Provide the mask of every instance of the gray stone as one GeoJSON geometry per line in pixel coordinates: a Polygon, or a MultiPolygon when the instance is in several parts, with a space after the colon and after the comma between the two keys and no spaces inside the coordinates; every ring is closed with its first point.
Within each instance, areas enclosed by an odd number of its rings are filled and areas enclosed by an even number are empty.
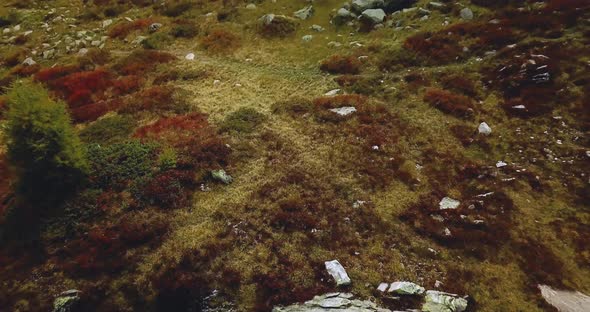
{"type": "Polygon", "coordinates": [[[314,24],[314,26],[313,24],[310,28],[315,31],[318,32],[323,32],[325,30],[322,26],[314,24]]]}
{"type": "Polygon", "coordinates": [[[430,3],[429,1],[429,6],[433,7],[434,8],[441,9],[439,8],[444,8],[446,5],[443,3],[431,1],[430,3]]]}
{"type": "Polygon", "coordinates": [[[111,19],[106,19],[108,20],[104,20],[102,23],[102,27],[105,28],[109,26],[113,23],[113,20],[111,19]]]}
{"type": "Polygon", "coordinates": [[[551,305],[555,307],[558,311],[563,312],[587,312],[590,306],[590,296],[584,294],[580,292],[576,291],[558,290],[546,285],[538,285],[539,290],[540,289],[542,297],[551,305]]]}
{"type": "Polygon", "coordinates": [[[61,293],[54,301],[53,306],[53,312],[73,312],[80,301],[80,297],[81,291],[73,289],[61,293]]]}
{"type": "Polygon", "coordinates": [[[31,66],[37,64],[33,59],[34,58],[28,57],[30,58],[26,58],[23,62],[24,66],[25,65],[31,66]]]}
{"type": "Polygon", "coordinates": [[[388,292],[397,294],[402,295],[420,295],[424,293],[425,289],[422,287],[414,283],[402,281],[402,282],[393,282],[389,288],[388,292]]]}
{"type": "Polygon", "coordinates": [[[313,36],[311,35],[306,35],[302,37],[302,40],[305,42],[310,42],[313,38],[313,36]]]}
{"type": "Polygon", "coordinates": [[[302,20],[306,20],[312,16],[314,12],[313,6],[310,5],[302,9],[295,12],[294,11],[294,16],[302,20]]]}
{"type": "Polygon", "coordinates": [[[296,304],[284,307],[274,307],[272,311],[275,312],[327,312],[331,311],[364,312],[391,312],[390,310],[378,307],[376,304],[370,301],[366,301],[355,299],[353,294],[347,293],[330,293],[324,295],[316,296],[312,299],[302,304],[296,304]]]}
{"type": "Polygon", "coordinates": [[[422,307],[422,311],[427,312],[462,312],[466,310],[468,303],[466,299],[462,298],[457,295],[438,291],[430,290],[426,292],[425,301],[422,307]]]}
{"type": "Polygon", "coordinates": [[[462,19],[467,20],[472,20],[474,16],[473,11],[469,8],[465,7],[467,8],[463,8],[460,12],[460,15],[462,19]]]}
{"type": "Polygon", "coordinates": [[[332,21],[335,25],[339,26],[344,24],[355,17],[352,14],[349,10],[344,8],[340,8],[337,12],[332,21]]]}
{"type": "Polygon", "coordinates": [[[357,12],[360,13],[368,9],[373,9],[382,8],[386,5],[385,4],[384,0],[353,0],[351,4],[352,9],[357,12]]]}
{"type": "Polygon", "coordinates": [[[372,24],[377,24],[382,23],[386,15],[383,9],[367,9],[362,12],[361,18],[366,21],[370,22],[372,24]]]}
{"type": "Polygon", "coordinates": [[[351,281],[345,270],[338,260],[333,260],[331,261],[326,261],[325,264],[326,269],[331,276],[333,277],[336,282],[337,286],[347,285],[351,284],[351,281]]]}
{"type": "Polygon", "coordinates": [[[225,184],[229,184],[233,182],[233,178],[224,171],[226,170],[220,169],[219,170],[215,170],[211,171],[211,175],[213,179],[223,183],[225,184]]]}
{"type": "Polygon", "coordinates": [[[54,57],[56,52],[55,49],[49,49],[51,50],[47,50],[43,52],[43,58],[46,59],[50,59],[54,57]]]}
{"type": "Polygon", "coordinates": [[[249,3],[251,4],[246,5],[246,9],[253,10],[254,10],[258,7],[253,3],[249,3]]]}
{"type": "Polygon", "coordinates": [[[148,28],[149,32],[153,32],[151,33],[158,31],[163,25],[160,23],[152,23],[148,28]]]}
{"type": "Polygon", "coordinates": [[[341,107],[339,108],[335,108],[329,110],[341,116],[346,116],[351,114],[357,111],[355,107],[341,107]]]}
{"type": "Polygon", "coordinates": [[[439,208],[442,210],[451,209],[455,209],[459,207],[460,203],[460,201],[454,199],[449,197],[445,197],[440,201],[439,206],[439,208]]]}
{"type": "Polygon", "coordinates": [[[486,122],[482,122],[478,127],[478,132],[481,134],[486,135],[490,135],[492,132],[492,130],[486,122]]]}

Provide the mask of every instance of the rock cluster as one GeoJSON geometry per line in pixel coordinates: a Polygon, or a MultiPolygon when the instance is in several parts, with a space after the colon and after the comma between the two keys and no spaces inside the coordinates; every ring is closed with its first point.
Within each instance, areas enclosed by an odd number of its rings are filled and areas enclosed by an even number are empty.
{"type": "Polygon", "coordinates": [[[373,302],[354,299],[354,295],[347,293],[329,293],[324,295],[316,296],[311,300],[310,300],[302,304],[297,304],[284,307],[275,307],[272,312],[306,312],[337,311],[373,312],[390,312],[391,310],[379,307],[373,302]]]}

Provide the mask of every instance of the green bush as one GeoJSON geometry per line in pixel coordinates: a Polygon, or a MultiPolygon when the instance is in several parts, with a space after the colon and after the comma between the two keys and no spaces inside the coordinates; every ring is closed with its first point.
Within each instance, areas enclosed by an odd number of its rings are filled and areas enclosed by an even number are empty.
{"type": "Polygon", "coordinates": [[[255,130],[266,118],[264,115],[252,108],[245,108],[245,107],[237,110],[226,117],[221,126],[221,131],[226,132],[230,132],[232,131],[244,133],[249,133],[255,130]]]}
{"type": "Polygon", "coordinates": [[[198,33],[198,27],[195,25],[191,23],[185,23],[187,24],[182,24],[175,26],[171,29],[170,34],[171,35],[176,38],[191,38],[195,37],[198,33]]]}
{"type": "Polygon", "coordinates": [[[83,142],[88,143],[95,143],[104,145],[118,143],[122,142],[126,140],[136,124],[135,120],[128,116],[115,115],[117,116],[108,117],[98,120],[87,127],[80,132],[80,136],[83,142]]]}
{"type": "Polygon", "coordinates": [[[46,205],[51,204],[51,200],[57,200],[80,184],[88,170],[88,166],[84,150],[74,129],[64,103],[51,100],[46,90],[40,85],[27,81],[15,83],[8,93],[7,133],[8,159],[17,172],[18,184],[17,192],[30,202],[37,206],[41,203],[46,205]]]}
{"type": "Polygon", "coordinates": [[[172,39],[168,34],[164,33],[156,33],[151,35],[146,39],[141,42],[142,46],[146,49],[150,49],[155,50],[161,49],[167,46],[172,43],[172,39]]]}
{"type": "Polygon", "coordinates": [[[151,174],[155,166],[156,146],[152,144],[144,144],[138,141],[128,141],[130,142],[119,143],[107,146],[102,146],[98,144],[93,144],[88,147],[88,155],[90,163],[90,175],[92,183],[97,187],[102,188],[106,188],[121,189],[133,182],[137,179],[151,174]]]}

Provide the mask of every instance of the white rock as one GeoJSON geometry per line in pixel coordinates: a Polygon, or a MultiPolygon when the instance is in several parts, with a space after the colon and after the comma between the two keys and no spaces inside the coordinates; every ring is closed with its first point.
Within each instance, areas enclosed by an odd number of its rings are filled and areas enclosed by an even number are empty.
{"type": "Polygon", "coordinates": [[[461,10],[460,13],[461,18],[465,20],[469,20],[473,19],[474,15],[473,16],[473,11],[469,8],[466,7],[461,10]]]}
{"type": "Polygon", "coordinates": [[[188,53],[185,57],[186,60],[191,60],[191,61],[195,59],[195,54],[193,53],[188,53]]]}
{"type": "Polygon", "coordinates": [[[496,165],[497,168],[501,168],[507,166],[507,163],[506,163],[502,161],[498,161],[496,164],[496,165]]]}
{"type": "Polygon", "coordinates": [[[422,311],[429,312],[443,312],[441,311],[450,312],[462,312],[466,310],[468,304],[467,300],[456,295],[438,291],[430,290],[426,292],[425,301],[422,307],[422,311]]]}
{"type": "Polygon", "coordinates": [[[347,273],[343,267],[339,262],[338,260],[333,260],[331,261],[326,261],[325,264],[326,269],[331,276],[335,279],[336,283],[338,286],[347,285],[351,284],[351,281],[347,273]]]}
{"type": "Polygon", "coordinates": [[[254,10],[258,7],[253,3],[248,3],[250,4],[246,5],[246,9],[253,10],[254,10]]]}
{"type": "Polygon", "coordinates": [[[89,50],[86,48],[81,48],[78,52],[79,55],[83,55],[87,54],[89,50]]]}
{"type": "Polygon", "coordinates": [[[218,85],[222,82],[219,80],[214,80],[213,83],[213,85],[218,85]]]}
{"type": "Polygon", "coordinates": [[[111,19],[106,19],[108,20],[104,20],[102,23],[102,27],[105,28],[109,26],[113,23],[113,20],[111,19]]]}
{"type": "Polygon", "coordinates": [[[388,289],[389,285],[388,283],[381,283],[377,288],[377,290],[381,292],[385,292],[388,289]]]}
{"type": "Polygon", "coordinates": [[[26,58],[23,62],[24,65],[32,66],[33,65],[38,64],[30,57],[28,58],[26,58]]]}
{"type": "Polygon", "coordinates": [[[590,305],[590,296],[584,294],[580,292],[576,291],[558,290],[546,285],[538,285],[539,290],[540,289],[542,297],[550,304],[555,307],[558,311],[569,312],[587,312],[590,305]]]}
{"type": "Polygon", "coordinates": [[[313,38],[313,36],[311,35],[306,35],[302,37],[302,40],[305,42],[310,42],[313,38]]]}
{"type": "Polygon", "coordinates": [[[445,197],[439,202],[439,206],[441,210],[451,209],[455,209],[459,207],[460,203],[460,201],[454,199],[449,197],[445,197]]]}
{"type": "Polygon", "coordinates": [[[325,30],[322,26],[314,24],[314,26],[313,24],[310,28],[315,31],[318,32],[323,32],[325,30]]]}
{"type": "Polygon", "coordinates": [[[357,111],[355,107],[341,107],[339,108],[334,108],[329,110],[341,116],[346,116],[351,114],[357,111]]]}
{"type": "Polygon", "coordinates": [[[492,130],[486,122],[482,122],[479,126],[478,129],[479,133],[484,135],[488,135],[492,133],[492,130]]]}
{"type": "Polygon", "coordinates": [[[11,32],[11,29],[10,28],[6,28],[3,30],[3,34],[7,34],[11,32]]]}
{"type": "Polygon", "coordinates": [[[401,282],[393,282],[389,288],[388,292],[403,295],[420,295],[424,293],[425,289],[422,287],[414,283],[410,282],[403,281],[401,282]]]}
{"type": "Polygon", "coordinates": [[[13,31],[16,31],[14,32],[20,31],[21,27],[20,25],[17,25],[13,27],[13,31]]]}
{"type": "Polygon", "coordinates": [[[368,9],[364,11],[363,10],[362,15],[361,15],[363,19],[368,21],[374,24],[382,23],[386,15],[383,9],[368,9]]]}
{"type": "Polygon", "coordinates": [[[324,94],[326,96],[334,96],[340,93],[341,91],[341,89],[334,89],[329,91],[324,94]]]}

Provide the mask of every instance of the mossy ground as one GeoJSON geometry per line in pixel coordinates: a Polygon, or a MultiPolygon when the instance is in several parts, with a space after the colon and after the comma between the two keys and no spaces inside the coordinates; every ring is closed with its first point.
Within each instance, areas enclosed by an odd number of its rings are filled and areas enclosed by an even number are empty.
{"type": "MultiPolygon", "coordinates": [[[[149,68],[128,67],[136,71],[124,75],[143,77],[140,90],[129,95],[93,94],[95,100],[122,102],[111,106],[96,121],[77,123],[85,143],[110,145],[133,139],[144,139],[136,129],[164,124],[150,129],[161,136],[155,139],[157,153],[174,150],[180,157],[173,170],[194,173],[193,185],[173,184],[191,197],[177,209],[138,203],[134,195],[147,181],[131,181],[115,190],[101,186],[91,219],[74,214],[62,224],[72,224],[65,233],[48,226],[36,251],[5,248],[1,253],[0,305],[21,311],[47,310],[55,294],[73,287],[85,291],[88,304],[98,311],[197,309],[195,300],[219,289],[220,297],[242,311],[267,310],[276,305],[305,300],[336,288],[325,272],[322,262],[338,258],[354,281],[349,290],[363,297],[377,297],[374,290],[379,283],[409,279],[431,289],[440,280],[443,290],[470,295],[472,311],[547,311],[535,286],[540,282],[590,293],[588,182],[588,129],[581,123],[578,104],[589,91],[587,80],[578,79],[588,61],[588,23],[580,18],[557,38],[531,33],[515,39],[519,47],[528,41],[542,53],[546,45],[564,43],[578,53],[555,67],[574,67],[554,78],[556,84],[572,93],[549,112],[523,118],[503,109],[504,91],[487,80],[491,69],[512,62],[510,49],[477,45],[477,39],[464,35],[471,52],[463,52],[456,62],[432,58],[433,51],[407,45],[407,38],[423,32],[446,34],[445,19],[452,25],[461,22],[456,7],[446,16],[434,10],[427,21],[420,21],[417,13],[402,13],[405,29],[386,27],[362,34],[347,26],[336,28],[329,24],[329,15],[342,1],[317,1],[313,18],[299,22],[296,33],[281,39],[262,38],[256,31],[256,20],[265,13],[290,15],[304,5],[296,2],[264,1],[251,11],[241,2],[196,2],[177,17],[166,16],[151,6],[125,6],[117,22],[125,23],[124,17],[152,19],[165,25],[158,32],[168,33],[180,19],[196,24],[196,36],[150,46],[178,58],[149,68]],[[445,215],[455,236],[447,238],[440,234],[440,225],[430,219],[441,197],[448,196],[477,205],[476,195],[492,191],[498,193],[474,213],[465,203],[456,214],[445,215]],[[434,88],[469,97],[474,108],[467,113],[449,114],[425,100],[425,94],[434,88]],[[337,76],[321,72],[320,63],[334,55],[352,56],[362,62],[359,76],[339,78],[352,83],[339,86],[337,76]],[[339,99],[356,105],[358,112],[348,117],[339,118],[324,109],[333,104],[315,100],[336,87],[363,96],[339,99]],[[201,44],[210,31],[222,28],[238,37],[241,43],[222,53],[207,50],[201,44]],[[207,170],[222,167],[235,178],[231,185],[216,184],[207,177],[207,170]],[[256,112],[256,126],[236,119],[236,113],[246,108],[256,112]],[[494,130],[487,138],[477,134],[477,126],[485,120],[494,130]],[[467,78],[474,86],[448,83],[451,74],[467,78]],[[472,218],[485,218],[484,230],[465,223],[472,218]],[[308,28],[315,23],[327,29],[318,33],[308,28]],[[106,250],[83,253],[79,246],[106,250]],[[184,60],[187,53],[196,53],[195,61],[184,60]],[[495,166],[500,159],[510,165],[501,169],[495,166]],[[309,33],[315,37],[308,43],[300,38],[309,33]],[[328,42],[341,42],[341,47],[329,47],[328,42]],[[204,14],[215,11],[224,19],[204,14]],[[485,51],[498,49],[495,55],[485,55],[485,51]],[[132,228],[142,234],[129,237],[132,228]],[[543,149],[552,149],[552,159],[543,149]]],[[[94,9],[100,17],[79,22],[77,30],[100,28],[103,10],[63,1],[50,1],[47,7],[32,5],[21,25],[37,27],[48,8],[55,7],[75,17],[94,9]]],[[[128,60],[130,43],[110,38],[105,47],[112,57],[104,67],[119,74],[128,60]]],[[[471,5],[479,22],[491,20],[501,11],[471,5]]],[[[147,165],[157,182],[173,179],[152,160],[147,165]]],[[[29,50],[47,36],[37,30],[22,48],[29,50]]],[[[73,63],[69,56],[39,63],[44,67],[73,63]]],[[[147,29],[140,29],[127,36],[130,42],[138,35],[148,35],[147,29]]],[[[0,45],[0,56],[7,56],[15,46],[0,45]]],[[[54,33],[67,32],[67,25],[56,24],[54,33]]],[[[4,64],[3,75],[11,77],[12,66],[4,64]]],[[[542,10],[527,3],[527,10],[542,10]]],[[[415,5],[425,7],[428,1],[420,1],[415,5]]],[[[587,103],[580,112],[588,114],[587,103]]]]}

